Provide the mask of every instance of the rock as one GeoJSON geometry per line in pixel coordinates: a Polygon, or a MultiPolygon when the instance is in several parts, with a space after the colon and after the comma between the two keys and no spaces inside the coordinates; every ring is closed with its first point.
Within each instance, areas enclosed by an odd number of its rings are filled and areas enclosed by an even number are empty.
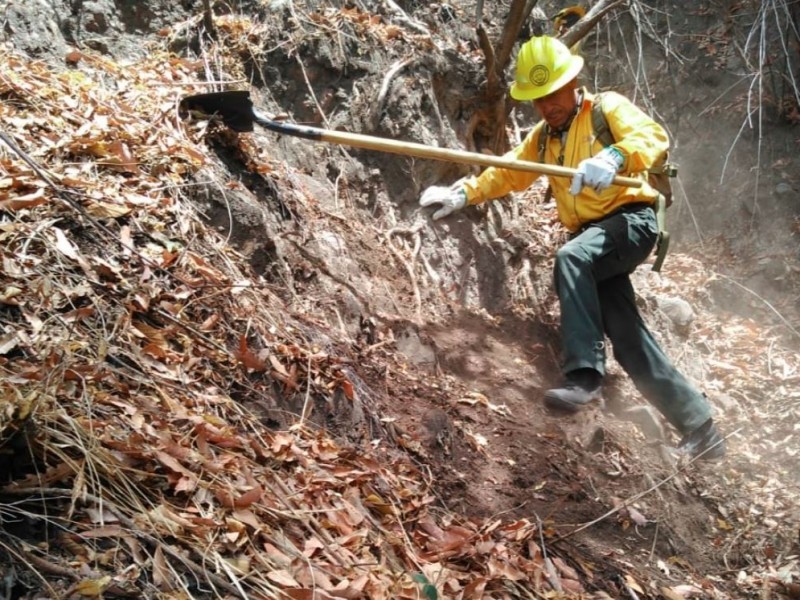
{"type": "Polygon", "coordinates": [[[743,412],[739,402],[734,398],[728,394],[722,393],[718,393],[713,395],[713,403],[720,407],[724,413],[733,414],[737,414],[743,412]]]}
{"type": "Polygon", "coordinates": [[[103,34],[107,32],[110,26],[106,13],[108,7],[99,2],[87,2],[82,5],[83,11],[82,23],[84,31],[91,34],[103,34]]]}
{"type": "Polygon", "coordinates": [[[3,35],[4,41],[9,41],[13,43],[14,47],[32,56],[40,57],[50,54],[61,57],[66,53],[66,47],[64,36],[60,30],[58,22],[53,13],[69,13],[65,7],[61,7],[60,11],[44,0],[35,0],[27,3],[10,3],[4,9],[4,28],[3,35]]]}
{"type": "Polygon", "coordinates": [[[423,341],[420,337],[417,331],[409,327],[397,333],[396,344],[397,350],[408,358],[411,363],[418,365],[433,365],[436,361],[436,356],[435,349],[423,341]]]}
{"type": "Polygon", "coordinates": [[[639,426],[646,438],[648,442],[659,441],[663,441],[667,438],[659,416],[655,409],[648,405],[638,405],[624,411],[623,417],[639,426]]]}
{"type": "Polygon", "coordinates": [[[274,12],[281,12],[289,10],[291,7],[291,0],[270,0],[266,5],[268,9],[274,12]]]}
{"type": "Polygon", "coordinates": [[[761,273],[766,278],[770,280],[774,280],[782,278],[788,274],[789,268],[785,257],[781,256],[767,256],[758,261],[761,273]]]}
{"type": "Polygon", "coordinates": [[[690,304],[686,301],[677,297],[659,297],[657,300],[658,307],[663,312],[676,324],[681,327],[685,327],[691,323],[695,318],[695,314],[690,304]]]}

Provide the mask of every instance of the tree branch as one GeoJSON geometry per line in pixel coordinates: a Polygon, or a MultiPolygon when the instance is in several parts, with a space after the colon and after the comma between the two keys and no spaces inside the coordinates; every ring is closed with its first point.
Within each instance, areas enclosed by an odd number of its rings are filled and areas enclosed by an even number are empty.
{"type": "Polygon", "coordinates": [[[496,47],[495,55],[496,57],[495,67],[498,75],[502,74],[509,62],[512,50],[522,28],[524,23],[524,16],[527,0],[513,0],[502,31],[502,35],[496,47]]]}
{"type": "Polygon", "coordinates": [[[569,47],[571,47],[584,38],[602,17],[625,2],[625,0],[600,0],[576,23],[571,27],[564,36],[560,38],[563,43],[569,47]]]}
{"type": "Polygon", "coordinates": [[[484,0],[478,0],[476,6],[476,14],[475,23],[476,29],[480,28],[482,20],[483,12],[484,0]]]}
{"type": "Polygon", "coordinates": [[[480,46],[485,56],[485,64],[487,80],[487,97],[492,98],[496,96],[499,78],[494,49],[485,30],[480,23],[476,29],[480,46]]]}

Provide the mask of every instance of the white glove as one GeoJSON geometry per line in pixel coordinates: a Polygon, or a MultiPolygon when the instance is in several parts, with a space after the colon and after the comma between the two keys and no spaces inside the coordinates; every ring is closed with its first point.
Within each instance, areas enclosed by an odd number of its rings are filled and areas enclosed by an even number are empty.
{"type": "Polygon", "coordinates": [[[433,213],[432,218],[437,220],[465,207],[467,202],[467,197],[466,193],[460,181],[450,187],[440,186],[432,186],[427,188],[421,196],[419,202],[420,206],[427,207],[433,204],[441,204],[441,207],[433,213]]]}
{"type": "Polygon", "coordinates": [[[624,162],[623,155],[615,148],[610,146],[605,148],[593,157],[583,160],[579,165],[576,173],[573,177],[569,193],[574,196],[578,194],[585,185],[598,192],[610,186],[617,172],[624,162]]]}

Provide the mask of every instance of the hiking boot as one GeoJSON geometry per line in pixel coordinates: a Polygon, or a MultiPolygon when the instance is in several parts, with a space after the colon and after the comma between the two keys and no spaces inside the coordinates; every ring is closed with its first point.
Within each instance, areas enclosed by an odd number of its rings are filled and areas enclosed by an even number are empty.
{"type": "Polygon", "coordinates": [[[594,400],[600,400],[602,376],[598,371],[590,368],[583,368],[571,372],[566,375],[564,383],[560,387],[548,390],[545,394],[545,403],[548,407],[572,412],[576,412],[594,400]]]}
{"type": "Polygon", "coordinates": [[[678,451],[689,456],[691,459],[706,460],[717,460],[723,458],[726,452],[726,446],[723,438],[716,427],[711,418],[695,430],[683,437],[678,446],[678,451]]]}

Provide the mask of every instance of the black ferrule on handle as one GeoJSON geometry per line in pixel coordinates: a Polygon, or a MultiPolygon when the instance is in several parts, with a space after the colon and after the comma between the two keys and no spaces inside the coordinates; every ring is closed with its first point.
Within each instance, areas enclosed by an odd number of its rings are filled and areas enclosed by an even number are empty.
{"type": "Polygon", "coordinates": [[[266,129],[279,133],[296,137],[317,141],[322,140],[322,133],[319,129],[291,124],[278,122],[268,118],[254,109],[253,114],[254,121],[266,129]]]}

